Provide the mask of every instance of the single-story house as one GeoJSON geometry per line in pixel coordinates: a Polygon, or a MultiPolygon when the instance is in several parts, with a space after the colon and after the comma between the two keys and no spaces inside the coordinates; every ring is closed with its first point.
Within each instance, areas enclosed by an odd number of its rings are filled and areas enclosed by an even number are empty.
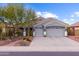
{"type": "MultiPolygon", "coordinates": [[[[53,18],[45,18],[39,17],[36,23],[36,24],[31,27],[30,28],[30,34],[31,36],[44,37],[44,36],[51,37],[56,37],[54,36],[58,37],[62,37],[67,36],[67,28],[69,25],[68,24],[61,21],[57,19],[53,18]]],[[[18,33],[20,32],[20,36],[27,36],[28,29],[27,26],[23,27],[21,26],[19,26],[17,27],[19,32],[18,33]],[[25,28],[25,29],[24,30],[24,28],[25,28]]],[[[10,25],[9,26],[7,25],[8,30],[10,27],[10,29],[14,29],[14,31],[16,31],[14,27],[10,25]]],[[[5,31],[4,27],[3,30],[4,31],[5,31]]]]}
{"type": "Polygon", "coordinates": [[[79,36],[79,22],[75,22],[77,23],[71,24],[71,27],[69,27],[70,31],[69,35],[78,36],[79,36]]]}
{"type": "Polygon", "coordinates": [[[54,36],[58,37],[62,37],[67,36],[67,30],[66,30],[69,25],[61,21],[54,18],[41,18],[39,22],[38,20],[38,23],[33,26],[34,32],[33,31],[33,36],[37,36],[41,37],[45,36],[50,37],[56,37],[54,36]]]}
{"type": "MultiPolygon", "coordinates": [[[[57,19],[53,18],[45,18],[39,17],[36,23],[36,24],[29,28],[31,29],[30,30],[29,29],[30,33],[31,36],[42,37],[46,36],[49,37],[62,37],[67,36],[67,26],[68,28],[69,24],[63,22],[57,19]]],[[[27,26],[23,27],[21,26],[16,27],[19,29],[18,32],[19,30],[18,34],[20,31],[20,36],[27,36],[28,29],[27,26]],[[24,30],[24,28],[25,28],[25,29],[24,30]]],[[[7,24],[7,28],[8,28],[12,29],[11,28],[15,30],[13,31],[16,31],[14,27],[10,25],[8,26],[7,24]]],[[[4,30],[4,29],[3,28],[3,30],[4,30]]]]}

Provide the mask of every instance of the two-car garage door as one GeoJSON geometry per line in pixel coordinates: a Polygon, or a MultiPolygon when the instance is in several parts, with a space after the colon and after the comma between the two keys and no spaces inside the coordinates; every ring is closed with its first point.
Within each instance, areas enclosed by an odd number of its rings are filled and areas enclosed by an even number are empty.
{"type": "Polygon", "coordinates": [[[46,32],[48,33],[46,33],[48,37],[60,37],[65,36],[65,29],[60,28],[62,29],[58,29],[52,28],[54,29],[47,29],[46,32]]]}

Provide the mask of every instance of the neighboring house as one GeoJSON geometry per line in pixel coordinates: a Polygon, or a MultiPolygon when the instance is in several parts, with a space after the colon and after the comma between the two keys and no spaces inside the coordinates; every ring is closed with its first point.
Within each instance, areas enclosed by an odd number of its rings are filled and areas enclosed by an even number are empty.
{"type": "Polygon", "coordinates": [[[79,36],[79,22],[75,22],[77,23],[72,24],[70,28],[71,34],[69,35],[72,35],[79,36]]]}
{"type": "Polygon", "coordinates": [[[46,18],[41,18],[40,21],[38,21],[36,25],[33,26],[34,32],[33,31],[33,36],[37,36],[41,37],[45,36],[50,37],[62,37],[67,36],[67,30],[66,30],[69,25],[59,20],[52,18],[48,18],[44,19],[46,18]]]}

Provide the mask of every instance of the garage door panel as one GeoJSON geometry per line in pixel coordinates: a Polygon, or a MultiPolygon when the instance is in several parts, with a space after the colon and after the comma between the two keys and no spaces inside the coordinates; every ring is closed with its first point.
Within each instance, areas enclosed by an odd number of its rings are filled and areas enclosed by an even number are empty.
{"type": "Polygon", "coordinates": [[[50,36],[48,37],[53,36],[53,37],[56,36],[60,36],[58,37],[62,36],[65,36],[65,29],[56,29],[52,28],[54,29],[47,29],[47,36],[50,36]]]}
{"type": "Polygon", "coordinates": [[[33,36],[43,36],[43,31],[44,33],[43,29],[35,29],[34,33],[35,31],[35,35],[33,36]]]}

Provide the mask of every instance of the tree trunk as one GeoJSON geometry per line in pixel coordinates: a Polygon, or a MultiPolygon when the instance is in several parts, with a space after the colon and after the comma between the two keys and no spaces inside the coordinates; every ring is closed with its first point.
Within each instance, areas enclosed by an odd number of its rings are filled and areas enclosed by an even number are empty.
{"type": "Polygon", "coordinates": [[[30,31],[30,27],[28,27],[28,32],[28,36],[30,36],[30,32],[29,31],[30,31]]]}

